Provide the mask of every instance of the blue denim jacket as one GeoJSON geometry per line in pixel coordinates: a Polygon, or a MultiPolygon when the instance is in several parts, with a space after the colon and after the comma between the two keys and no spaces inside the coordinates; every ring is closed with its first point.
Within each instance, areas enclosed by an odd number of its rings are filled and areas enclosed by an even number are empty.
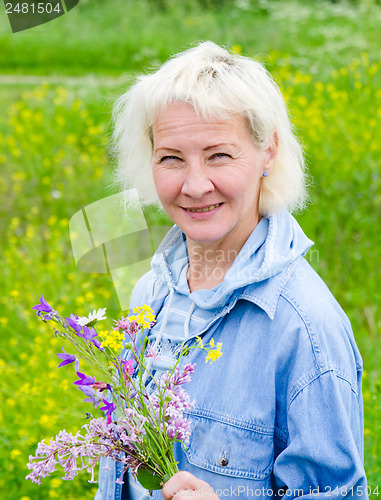
{"type": "MultiPolygon", "coordinates": [[[[199,334],[207,343],[212,337],[222,344],[223,356],[211,365],[205,363],[204,353],[194,349],[181,363],[197,363],[196,369],[186,389],[197,405],[188,413],[192,430],[190,442],[186,448],[178,443],[174,449],[180,470],[186,470],[210,484],[219,498],[246,498],[289,497],[315,498],[318,493],[322,498],[367,497],[366,480],[363,463],[363,411],[361,387],[362,361],[348,319],[322,280],[303,257],[311,244],[290,214],[282,213],[268,219],[267,234],[259,246],[253,237],[248,240],[225,278],[224,292],[210,299],[209,291],[204,290],[195,297],[200,304],[209,297],[215,312],[205,326],[188,340],[199,334]]],[[[153,269],[140,279],[134,290],[131,307],[148,303],[158,315],[170,290],[177,286],[172,280],[167,258],[171,247],[181,233],[175,226],[163,241],[153,260],[153,269]]],[[[110,461],[108,471],[103,460],[100,465],[99,488],[94,500],[120,500],[122,486],[114,481],[122,474],[120,464],[110,461]]],[[[153,499],[162,499],[161,491],[153,491],[153,499]]]]}

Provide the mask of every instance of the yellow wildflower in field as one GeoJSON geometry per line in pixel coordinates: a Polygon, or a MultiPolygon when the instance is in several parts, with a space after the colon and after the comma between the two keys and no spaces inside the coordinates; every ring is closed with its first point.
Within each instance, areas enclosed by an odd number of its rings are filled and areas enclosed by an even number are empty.
{"type": "Polygon", "coordinates": [[[17,449],[13,449],[10,454],[10,458],[13,460],[20,456],[22,456],[22,452],[21,451],[17,449]]]}
{"type": "Polygon", "coordinates": [[[66,143],[69,144],[75,144],[77,140],[77,136],[75,134],[71,133],[66,136],[66,143]]]}
{"type": "Polygon", "coordinates": [[[58,478],[53,478],[50,482],[51,487],[53,488],[57,488],[61,486],[62,482],[62,480],[58,478]]]}
{"type": "Polygon", "coordinates": [[[242,46],[240,44],[236,44],[232,46],[232,52],[237,54],[241,54],[242,52],[242,46]]]}

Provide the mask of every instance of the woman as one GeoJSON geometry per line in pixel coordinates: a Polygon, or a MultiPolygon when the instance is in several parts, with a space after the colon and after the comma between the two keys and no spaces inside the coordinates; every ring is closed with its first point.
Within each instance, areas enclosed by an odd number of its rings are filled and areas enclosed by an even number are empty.
{"type": "MultiPolygon", "coordinates": [[[[189,446],[174,448],[180,471],[164,485],[163,491],[153,492],[154,498],[172,499],[190,495],[203,498],[300,496],[308,498],[317,493],[325,497],[366,496],[366,479],[363,464],[363,415],[361,389],[362,363],[348,319],[322,281],[303,257],[312,245],[290,213],[304,206],[306,195],[303,156],[291,128],[283,98],[273,80],[261,64],[207,42],[174,57],[154,73],[142,77],[117,103],[115,135],[119,157],[118,178],[123,187],[137,188],[142,204],[159,202],[174,224],[152,259],[152,270],[140,279],[134,290],[130,306],[149,304],[158,316],[150,335],[159,358],[152,367],[157,375],[170,367],[176,347],[199,336],[207,343],[212,338],[223,343],[223,356],[211,366],[203,362],[202,354],[193,349],[185,361],[198,363],[187,391],[197,404],[188,415],[193,429],[189,446]]],[[[146,494],[133,479],[115,482],[122,471],[117,463],[109,471],[101,464],[97,499],[144,498],[146,494]]]]}

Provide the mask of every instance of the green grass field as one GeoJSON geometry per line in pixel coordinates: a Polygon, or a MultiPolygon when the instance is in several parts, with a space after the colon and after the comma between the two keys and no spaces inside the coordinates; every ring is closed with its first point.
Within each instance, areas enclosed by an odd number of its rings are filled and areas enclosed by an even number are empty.
{"type": "MultiPolygon", "coordinates": [[[[112,167],[107,148],[112,100],[129,86],[132,75],[146,66],[152,67],[198,40],[210,39],[265,62],[283,91],[298,134],[304,146],[311,177],[311,203],[305,212],[296,216],[308,236],[316,243],[307,258],[326,282],[350,318],[364,362],[365,462],[369,485],[381,494],[381,370],[380,315],[381,293],[379,284],[381,197],[380,146],[379,133],[381,117],[381,65],[379,61],[381,7],[372,2],[347,3],[264,1],[210,2],[211,8],[203,10],[198,2],[131,0],[95,1],[84,2],[61,18],[19,34],[12,34],[3,7],[0,11],[0,238],[2,278],[0,282],[0,373],[4,382],[0,410],[1,435],[0,468],[0,490],[5,500],[92,499],[95,491],[85,473],[70,482],[62,481],[58,472],[38,486],[26,481],[26,464],[38,441],[56,435],[61,428],[75,432],[85,423],[84,415],[89,409],[71,383],[75,380],[69,366],[57,369],[60,344],[35,318],[30,308],[38,302],[41,294],[64,314],[87,314],[91,309],[108,306],[108,318],[116,318],[121,311],[111,275],[87,274],[77,270],[72,253],[68,227],[70,218],[82,208],[112,193],[112,167]]],[[[132,289],[134,275],[125,277],[125,287],[132,289]]]]}

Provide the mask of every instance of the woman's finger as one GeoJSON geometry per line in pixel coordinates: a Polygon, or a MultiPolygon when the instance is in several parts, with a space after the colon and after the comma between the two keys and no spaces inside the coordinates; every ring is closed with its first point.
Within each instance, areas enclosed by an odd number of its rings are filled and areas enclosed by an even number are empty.
{"type": "Polygon", "coordinates": [[[180,471],[173,476],[164,484],[162,492],[164,500],[177,500],[185,496],[191,497],[190,491],[194,491],[198,498],[202,498],[205,496],[211,500],[215,500],[218,498],[215,494],[214,496],[212,487],[204,481],[199,479],[190,473],[185,471],[180,471]]]}

